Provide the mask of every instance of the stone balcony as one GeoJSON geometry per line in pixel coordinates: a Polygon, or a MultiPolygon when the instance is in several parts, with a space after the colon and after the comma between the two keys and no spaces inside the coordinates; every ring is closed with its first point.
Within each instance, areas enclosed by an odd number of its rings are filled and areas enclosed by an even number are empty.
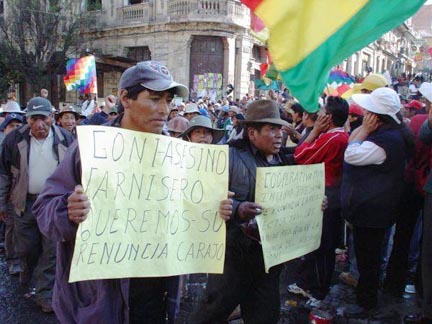
{"type": "Polygon", "coordinates": [[[234,24],[249,28],[250,25],[250,13],[248,9],[238,1],[234,0],[172,0],[168,1],[167,11],[165,16],[154,17],[153,4],[150,0],[145,0],[141,3],[122,7],[117,9],[117,18],[114,24],[123,26],[144,24],[162,22],[195,22],[199,21],[234,24]]]}
{"type": "Polygon", "coordinates": [[[144,0],[142,3],[126,6],[117,9],[117,19],[116,23],[120,25],[137,24],[146,24],[154,20],[153,16],[152,3],[149,2],[149,0],[144,0]]]}

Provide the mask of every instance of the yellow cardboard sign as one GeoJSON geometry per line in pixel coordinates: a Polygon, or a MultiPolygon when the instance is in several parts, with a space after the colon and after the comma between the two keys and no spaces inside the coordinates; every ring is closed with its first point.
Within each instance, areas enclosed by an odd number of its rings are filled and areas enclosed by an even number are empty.
{"type": "Polygon", "coordinates": [[[227,197],[228,181],[228,146],[195,144],[170,137],[126,130],[114,127],[94,126],[83,126],[77,128],[82,167],[82,181],[84,189],[91,203],[91,210],[86,221],[80,224],[77,232],[69,282],[96,279],[165,276],[192,273],[222,273],[224,265],[226,226],[219,214],[219,202],[227,197]]]}
{"type": "Polygon", "coordinates": [[[257,168],[257,173],[255,201],[263,206],[263,213],[256,217],[262,243],[266,272],[271,267],[304,255],[315,250],[319,247],[321,238],[323,213],[321,209],[325,189],[324,172],[324,164],[257,168]]]}

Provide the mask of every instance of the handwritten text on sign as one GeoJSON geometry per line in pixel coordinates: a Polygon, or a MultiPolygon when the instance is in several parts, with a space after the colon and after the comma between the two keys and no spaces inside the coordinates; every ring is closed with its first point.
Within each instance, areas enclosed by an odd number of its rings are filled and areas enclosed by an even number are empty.
{"type": "Polygon", "coordinates": [[[324,195],[324,164],[314,165],[257,168],[256,195],[256,202],[263,206],[263,214],[257,217],[257,221],[262,242],[266,272],[271,267],[304,255],[318,248],[320,243],[322,228],[322,212],[321,207],[324,195]]]}
{"type": "Polygon", "coordinates": [[[70,282],[93,279],[163,276],[191,273],[222,273],[225,253],[225,225],[219,214],[219,202],[226,198],[228,183],[228,151],[226,146],[195,144],[164,136],[125,130],[120,128],[99,126],[93,127],[78,127],[78,139],[81,158],[83,187],[91,203],[91,210],[86,221],[80,224],[77,232],[75,248],[70,275],[70,282]]]}

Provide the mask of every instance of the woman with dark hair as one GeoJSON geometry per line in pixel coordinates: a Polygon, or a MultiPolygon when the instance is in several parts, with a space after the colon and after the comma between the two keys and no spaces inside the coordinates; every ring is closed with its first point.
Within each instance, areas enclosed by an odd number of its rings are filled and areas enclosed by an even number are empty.
{"type": "Polygon", "coordinates": [[[381,253],[386,231],[395,223],[399,210],[399,203],[403,187],[403,180],[405,164],[409,150],[413,148],[414,142],[412,137],[403,123],[400,111],[401,104],[398,94],[390,88],[378,88],[370,94],[357,94],[352,97],[353,101],[365,110],[363,124],[351,133],[349,144],[345,152],[342,191],[341,199],[343,216],[353,229],[354,247],[360,276],[356,290],[357,304],[346,310],[346,315],[353,317],[366,317],[371,314],[371,310],[377,306],[377,295],[381,263],[381,253]]]}
{"type": "Polygon", "coordinates": [[[302,134],[305,127],[303,123],[302,124],[303,115],[305,111],[303,107],[298,103],[293,103],[289,109],[288,108],[288,112],[291,114],[292,120],[292,124],[285,128],[286,131],[290,137],[291,141],[294,143],[298,144],[299,140],[302,138],[303,134],[302,134]]]}
{"type": "Polygon", "coordinates": [[[233,129],[227,141],[228,144],[231,141],[238,139],[242,139],[243,137],[244,128],[240,121],[245,119],[243,115],[239,113],[232,117],[233,127],[233,129]]]}

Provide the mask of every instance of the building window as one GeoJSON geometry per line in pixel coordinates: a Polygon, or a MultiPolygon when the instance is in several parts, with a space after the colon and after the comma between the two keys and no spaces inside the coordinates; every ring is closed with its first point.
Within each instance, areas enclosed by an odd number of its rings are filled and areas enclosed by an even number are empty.
{"type": "Polygon", "coordinates": [[[254,60],[258,62],[262,62],[261,49],[259,46],[255,45],[253,45],[252,52],[252,56],[254,60]]]}
{"type": "Polygon", "coordinates": [[[128,52],[127,57],[138,62],[140,61],[144,61],[151,60],[151,52],[148,46],[142,46],[140,47],[132,47],[128,48],[128,52]]]}
{"type": "Polygon", "coordinates": [[[129,3],[131,5],[138,4],[143,2],[143,0],[130,0],[129,3]]]}
{"type": "Polygon", "coordinates": [[[87,0],[87,11],[92,11],[101,10],[102,8],[101,0],[87,0]]]}

